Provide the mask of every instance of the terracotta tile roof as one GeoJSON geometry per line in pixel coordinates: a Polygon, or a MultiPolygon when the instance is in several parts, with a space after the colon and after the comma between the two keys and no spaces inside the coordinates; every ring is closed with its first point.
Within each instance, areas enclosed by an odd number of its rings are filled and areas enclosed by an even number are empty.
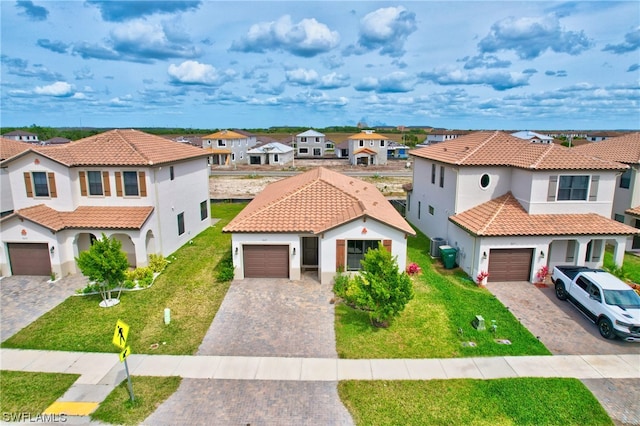
{"type": "Polygon", "coordinates": [[[210,154],[228,154],[232,153],[232,150],[229,148],[205,148],[205,151],[210,154]]]}
{"type": "Polygon", "coordinates": [[[593,142],[572,148],[583,154],[608,160],[615,161],[627,164],[640,164],[640,131],[622,136],[611,138],[597,142],[593,142]]]}
{"type": "Polygon", "coordinates": [[[528,169],[543,170],[619,170],[626,169],[624,165],[611,161],[583,155],[572,149],[553,144],[543,144],[533,143],[515,137],[503,132],[476,132],[450,140],[430,145],[410,151],[411,155],[450,164],[469,166],[508,166],[528,169]]]}
{"type": "Polygon", "coordinates": [[[14,216],[34,222],[55,232],[65,229],[84,229],[88,228],[99,229],[140,229],[146,221],[154,209],[152,206],[138,207],[106,207],[80,206],[76,210],[68,212],[61,212],[53,209],[43,204],[38,205],[18,210],[12,214],[4,217],[2,221],[14,216]]]}
{"type": "Polygon", "coordinates": [[[227,232],[282,232],[286,233],[303,232],[317,234],[359,218],[369,217],[412,235],[416,235],[411,227],[397,211],[372,184],[320,167],[298,175],[275,182],[269,185],[250,202],[222,231],[227,232]]]}
{"type": "Polygon", "coordinates": [[[124,130],[116,129],[58,146],[31,147],[32,151],[37,152],[69,167],[76,166],[149,166],[208,156],[202,149],[172,141],[162,137],[149,134],[136,130],[124,130]]]}
{"type": "Polygon", "coordinates": [[[625,213],[631,215],[640,217],[640,206],[636,206],[626,210],[625,213]]]}
{"type": "Polygon", "coordinates": [[[29,143],[24,142],[13,140],[15,139],[0,138],[0,160],[5,160],[30,149],[34,146],[29,143]]]}
{"type": "Polygon", "coordinates": [[[354,154],[358,154],[363,153],[373,155],[377,154],[378,153],[374,150],[367,147],[363,147],[365,148],[360,148],[354,151],[354,154]]]}
{"type": "Polygon", "coordinates": [[[202,139],[221,139],[225,140],[232,139],[244,139],[248,138],[248,136],[229,130],[222,130],[202,137],[202,139]]]}
{"type": "Polygon", "coordinates": [[[373,132],[360,132],[360,133],[349,136],[348,140],[349,139],[354,140],[361,140],[359,139],[368,140],[388,140],[390,139],[386,136],[373,132]]]}
{"type": "Polygon", "coordinates": [[[477,236],[531,236],[564,235],[630,235],[640,233],[640,229],[636,229],[613,220],[594,213],[580,214],[543,214],[529,215],[510,192],[502,196],[450,217],[450,221],[477,236]]]}

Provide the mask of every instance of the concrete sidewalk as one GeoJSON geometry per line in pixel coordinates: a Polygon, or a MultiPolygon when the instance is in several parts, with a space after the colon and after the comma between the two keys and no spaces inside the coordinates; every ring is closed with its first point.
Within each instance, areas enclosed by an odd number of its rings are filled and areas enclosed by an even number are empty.
{"type": "MultiPolygon", "coordinates": [[[[239,380],[333,381],[348,380],[416,380],[468,378],[485,379],[516,377],[568,377],[580,379],[623,378],[640,378],[640,355],[634,354],[614,355],[511,356],[438,359],[356,359],[208,356],[142,355],[132,355],[128,358],[129,372],[135,376],[179,376],[185,378],[205,378],[239,380]]],[[[117,353],[92,353],[7,349],[0,349],[0,367],[4,370],[73,373],[81,375],[76,384],[117,383],[119,378],[124,379],[124,365],[119,362],[117,353]]]]}
{"type": "MultiPolygon", "coordinates": [[[[134,376],[178,376],[188,379],[216,379],[224,381],[254,381],[246,383],[275,383],[296,382],[308,386],[312,383],[324,383],[328,385],[343,380],[420,380],[443,379],[489,379],[515,377],[556,377],[584,379],[640,379],[640,354],[623,354],[619,355],[581,355],[488,357],[437,359],[355,359],[218,356],[132,355],[127,358],[130,373],[134,376]]],[[[72,373],[81,375],[67,392],[43,413],[49,415],[65,414],[70,424],[82,424],[90,422],[89,416],[116,386],[126,378],[124,364],[120,362],[117,353],[93,353],[8,349],[0,349],[0,369],[14,371],[72,373]]]]}

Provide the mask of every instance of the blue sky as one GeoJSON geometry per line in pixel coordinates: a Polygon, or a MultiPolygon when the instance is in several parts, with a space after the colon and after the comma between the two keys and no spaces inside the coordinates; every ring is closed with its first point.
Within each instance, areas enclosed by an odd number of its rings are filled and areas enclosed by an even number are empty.
{"type": "Polygon", "coordinates": [[[499,1],[312,2],[178,1],[0,1],[2,126],[188,127],[207,128],[254,128],[287,125],[322,127],[337,125],[421,125],[465,129],[640,129],[640,7],[638,1],[521,2],[499,1]]]}

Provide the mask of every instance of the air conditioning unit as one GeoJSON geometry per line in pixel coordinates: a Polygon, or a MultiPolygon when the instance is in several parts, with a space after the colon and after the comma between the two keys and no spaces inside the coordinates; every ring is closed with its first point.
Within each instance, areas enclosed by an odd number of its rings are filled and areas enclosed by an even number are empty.
{"type": "Polygon", "coordinates": [[[440,256],[440,249],[439,251],[440,246],[448,244],[447,243],[447,242],[444,238],[438,237],[431,239],[430,252],[430,256],[433,258],[439,258],[440,256]]]}

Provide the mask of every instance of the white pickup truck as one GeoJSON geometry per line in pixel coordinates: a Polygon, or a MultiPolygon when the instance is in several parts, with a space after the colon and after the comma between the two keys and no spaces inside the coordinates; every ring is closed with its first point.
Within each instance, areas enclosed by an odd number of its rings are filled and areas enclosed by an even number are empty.
{"type": "Polygon", "coordinates": [[[556,266],[553,271],[551,279],[555,286],[555,292],[558,299],[563,300],[568,300],[597,325],[600,333],[604,338],[611,339],[617,337],[632,342],[640,342],[640,296],[629,286],[611,274],[602,270],[576,266],[556,266]]]}

